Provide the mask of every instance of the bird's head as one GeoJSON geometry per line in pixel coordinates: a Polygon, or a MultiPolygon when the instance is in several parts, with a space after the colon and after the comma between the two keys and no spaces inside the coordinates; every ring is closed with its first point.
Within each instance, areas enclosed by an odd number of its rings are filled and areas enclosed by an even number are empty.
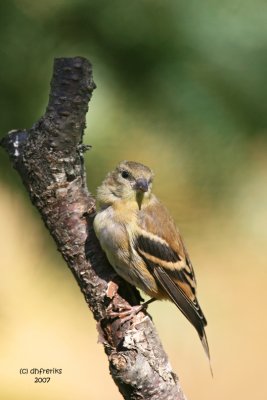
{"type": "Polygon", "coordinates": [[[112,204],[117,200],[123,200],[136,201],[140,209],[143,201],[149,198],[151,194],[153,176],[153,172],[146,166],[140,163],[129,161],[123,161],[111,172],[107,176],[100,187],[99,187],[96,195],[101,205],[112,204]]]}

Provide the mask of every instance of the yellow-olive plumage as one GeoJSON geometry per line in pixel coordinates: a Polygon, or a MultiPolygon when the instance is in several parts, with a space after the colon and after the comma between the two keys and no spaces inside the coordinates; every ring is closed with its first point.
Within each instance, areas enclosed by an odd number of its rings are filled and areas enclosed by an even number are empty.
{"type": "Polygon", "coordinates": [[[131,284],[136,286],[155,299],[168,299],[173,301],[195,328],[199,335],[206,352],[209,358],[209,349],[204,328],[207,323],[196,297],[196,280],[191,262],[179,232],[170,214],[151,191],[152,187],[153,173],[149,168],[139,163],[128,161],[122,161],[115,170],[109,173],[97,191],[97,198],[99,205],[99,210],[94,221],[94,229],[102,247],[106,254],[109,261],[117,273],[131,284]]]}

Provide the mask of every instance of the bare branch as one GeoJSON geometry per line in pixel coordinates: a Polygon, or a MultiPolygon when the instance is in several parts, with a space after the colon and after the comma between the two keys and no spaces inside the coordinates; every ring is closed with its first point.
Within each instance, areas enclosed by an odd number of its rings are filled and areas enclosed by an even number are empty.
{"type": "Polygon", "coordinates": [[[119,320],[109,320],[106,315],[107,307],[111,305],[116,310],[119,304],[139,304],[140,300],[139,292],[117,276],[109,264],[97,241],[92,226],[95,209],[95,201],[87,189],[83,155],[86,146],[82,145],[82,140],[88,103],[95,87],[92,77],[92,69],[90,63],[82,57],[55,59],[49,103],[45,115],[29,130],[12,130],[0,143],[7,151],[14,166],[20,175],[30,195],[31,201],[38,209],[45,223],[80,287],[97,323],[100,338],[108,358],[112,376],[124,398],[134,400],[144,399],[157,400],[171,399],[186,400],[178,380],[172,370],[149,315],[141,312],[131,320],[122,325],[119,320]]]}

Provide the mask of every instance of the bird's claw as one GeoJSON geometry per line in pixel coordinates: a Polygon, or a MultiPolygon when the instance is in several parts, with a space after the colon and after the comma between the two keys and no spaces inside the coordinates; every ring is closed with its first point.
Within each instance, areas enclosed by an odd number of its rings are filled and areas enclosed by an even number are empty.
{"type": "Polygon", "coordinates": [[[137,314],[141,311],[146,308],[146,305],[142,305],[132,306],[125,304],[120,304],[116,305],[117,310],[116,311],[112,309],[112,302],[107,308],[107,317],[113,319],[119,318],[121,320],[121,324],[123,324],[128,321],[130,320],[137,314]]]}

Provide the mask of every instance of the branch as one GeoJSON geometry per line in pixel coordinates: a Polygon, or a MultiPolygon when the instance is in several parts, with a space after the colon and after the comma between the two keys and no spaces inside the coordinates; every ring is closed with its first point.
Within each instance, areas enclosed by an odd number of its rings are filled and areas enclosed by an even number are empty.
{"type": "Polygon", "coordinates": [[[95,209],[95,201],[86,186],[83,153],[86,149],[82,142],[88,103],[96,86],[93,81],[91,64],[85,59],[80,57],[55,59],[49,102],[45,115],[29,130],[11,130],[1,143],[9,155],[13,165],[20,175],[33,203],[39,211],[46,226],[56,242],[59,250],[72,272],[84,295],[85,299],[97,322],[100,340],[108,357],[111,375],[125,399],[137,400],[141,399],[160,400],[168,399],[185,400],[177,376],[173,373],[154,326],[148,314],[140,312],[131,320],[122,325],[119,320],[109,320],[106,311],[108,306],[116,310],[120,304],[135,305],[140,303],[140,296],[137,290],[117,276],[109,264],[95,236],[92,225],[95,209]]]}

